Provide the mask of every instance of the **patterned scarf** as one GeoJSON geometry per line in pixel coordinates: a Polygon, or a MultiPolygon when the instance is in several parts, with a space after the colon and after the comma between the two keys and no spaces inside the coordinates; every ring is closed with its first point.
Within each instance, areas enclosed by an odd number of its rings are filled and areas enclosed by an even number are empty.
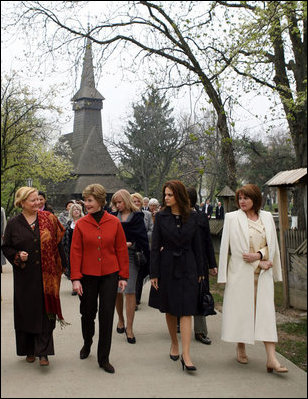
{"type": "Polygon", "coordinates": [[[45,307],[47,314],[49,318],[56,318],[60,321],[61,326],[68,323],[65,323],[62,315],[59,295],[61,278],[63,272],[63,268],[58,248],[58,245],[61,241],[64,234],[65,230],[61,223],[58,220],[56,216],[51,213],[44,211],[38,211],[38,219],[40,235],[41,261],[45,307]]]}

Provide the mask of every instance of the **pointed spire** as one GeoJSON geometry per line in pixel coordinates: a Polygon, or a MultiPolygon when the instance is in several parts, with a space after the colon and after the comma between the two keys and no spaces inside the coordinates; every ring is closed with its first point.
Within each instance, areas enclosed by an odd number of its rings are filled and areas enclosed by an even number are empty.
{"type": "Polygon", "coordinates": [[[104,100],[104,97],[97,91],[95,87],[94,72],[93,65],[92,50],[92,46],[91,42],[89,38],[87,38],[83,66],[81,81],[80,89],[78,91],[74,96],[72,100],[75,101],[79,99],[85,98],[96,99],[104,100]]]}
{"type": "Polygon", "coordinates": [[[89,38],[87,38],[86,47],[83,66],[80,89],[81,88],[86,87],[95,88],[94,71],[93,67],[92,48],[91,42],[89,38]]]}

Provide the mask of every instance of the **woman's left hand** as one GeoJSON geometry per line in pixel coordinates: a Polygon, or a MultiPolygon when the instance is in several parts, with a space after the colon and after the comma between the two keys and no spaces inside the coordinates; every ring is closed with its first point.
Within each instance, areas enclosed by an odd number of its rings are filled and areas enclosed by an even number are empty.
{"type": "Polygon", "coordinates": [[[119,280],[118,285],[118,286],[121,290],[122,293],[124,291],[126,286],[127,286],[127,281],[125,280],[119,280]]]}
{"type": "Polygon", "coordinates": [[[260,253],[244,253],[243,256],[244,261],[248,262],[249,263],[253,262],[257,260],[260,260],[261,258],[260,253]]]}
{"type": "Polygon", "coordinates": [[[213,268],[210,268],[209,270],[209,274],[212,276],[216,276],[218,273],[217,267],[213,268]]]}
{"type": "Polygon", "coordinates": [[[261,269],[266,270],[267,270],[272,267],[273,264],[272,261],[267,260],[263,260],[259,262],[259,265],[261,269]]]}

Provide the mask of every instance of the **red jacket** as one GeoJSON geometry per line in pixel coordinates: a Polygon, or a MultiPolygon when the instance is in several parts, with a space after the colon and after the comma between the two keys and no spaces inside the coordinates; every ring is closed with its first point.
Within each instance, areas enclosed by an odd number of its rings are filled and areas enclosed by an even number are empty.
{"type": "Polygon", "coordinates": [[[89,214],[78,220],[74,229],[70,253],[71,275],[71,280],[78,280],[82,278],[83,274],[96,276],[100,276],[110,274],[119,271],[119,276],[125,278],[129,278],[129,258],[125,234],[120,221],[114,216],[105,211],[98,225],[95,219],[89,214]]]}

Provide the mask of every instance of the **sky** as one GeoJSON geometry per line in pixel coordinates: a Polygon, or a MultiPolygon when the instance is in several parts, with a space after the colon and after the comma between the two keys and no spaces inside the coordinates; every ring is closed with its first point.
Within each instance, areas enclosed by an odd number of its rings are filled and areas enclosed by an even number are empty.
{"type": "MultiPolygon", "coordinates": [[[[34,57],[25,56],[29,43],[23,33],[17,34],[13,37],[2,31],[1,42],[1,64],[2,74],[7,73],[14,69],[22,77],[22,81],[29,85],[37,94],[55,84],[57,88],[57,92],[54,102],[62,107],[64,113],[61,117],[59,130],[62,135],[73,131],[73,119],[74,113],[72,109],[71,99],[79,88],[81,78],[82,64],[80,63],[78,68],[74,67],[72,56],[70,62],[56,55],[54,65],[43,64],[38,72],[31,67],[36,62],[34,57]]],[[[99,74],[95,72],[97,89],[105,98],[103,105],[102,116],[103,134],[104,138],[111,138],[121,135],[127,122],[132,116],[132,104],[140,100],[145,85],[144,81],[136,80],[134,76],[127,72],[123,72],[114,58],[105,64],[99,74]]],[[[266,129],[263,118],[268,112],[270,103],[267,97],[252,93],[245,97],[244,105],[236,109],[234,115],[236,122],[236,131],[241,132],[248,128],[252,135],[266,129]],[[256,118],[257,113],[260,117],[256,118]]],[[[194,93],[189,93],[189,89],[185,89],[179,98],[172,97],[171,104],[175,110],[175,117],[184,114],[191,114],[195,98],[194,93]]],[[[90,15],[94,13],[94,7],[103,2],[90,2],[90,7],[88,13],[84,12],[84,18],[91,20],[90,15]]],[[[94,62],[94,68],[96,63],[96,49],[93,44],[94,62]]],[[[1,1],[1,6],[7,6],[8,2],[1,1]]],[[[206,105],[206,101],[200,102],[200,107],[206,105]]]]}

